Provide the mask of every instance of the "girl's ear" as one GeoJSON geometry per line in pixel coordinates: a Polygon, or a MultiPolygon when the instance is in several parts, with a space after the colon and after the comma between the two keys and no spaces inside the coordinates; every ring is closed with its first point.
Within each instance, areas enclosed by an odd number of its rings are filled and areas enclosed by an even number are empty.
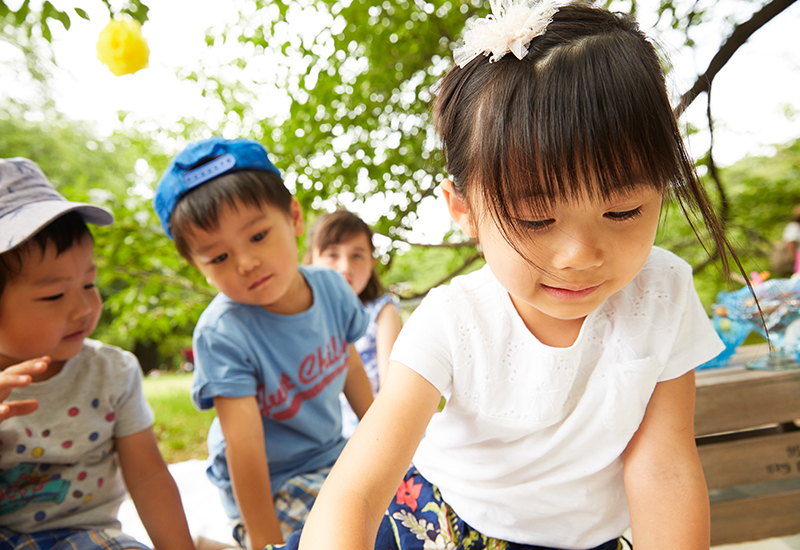
{"type": "Polygon", "coordinates": [[[465,234],[471,238],[475,238],[477,234],[467,203],[459,196],[455,189],[451,180],[445,179],[440,186],[450,214],[452,218],[465,234]]]}

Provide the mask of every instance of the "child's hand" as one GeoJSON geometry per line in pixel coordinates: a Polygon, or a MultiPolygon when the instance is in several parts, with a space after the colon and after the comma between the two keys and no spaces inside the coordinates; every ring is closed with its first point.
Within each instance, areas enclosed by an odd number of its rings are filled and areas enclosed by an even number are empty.
{"type": "Polygon", "coordinates": [[[19,416],[33,413],[38,407],[38,402],[34,400],[17,401],[5,402],[14,388],[26,386],[31,383],[33,375],[44,373],[50,361],[50,357],[41,357],[8,367],[0,372],[0,422],[14,416],[19,416]]]}

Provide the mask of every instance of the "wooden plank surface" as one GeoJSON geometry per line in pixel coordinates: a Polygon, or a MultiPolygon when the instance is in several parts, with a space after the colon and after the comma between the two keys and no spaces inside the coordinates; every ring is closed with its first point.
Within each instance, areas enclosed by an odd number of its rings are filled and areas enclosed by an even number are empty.
{"type": "Polygon", "coordinates": [[[711,545],[715,545],[758,540],[800,533],[800,490],[747,498],[711,504],[711,545]]]}
{"type": "Polygon", "coordinates": [[[800,476],[800,430],[795,432],[766,434],[756,437],[698,445],[698,451],[709,489],[713,489],[782,480],[800,476]]]}
{"type": "Polygon", "coordinates": [[[695,432],[698,436],[743,430],[800,419],[800,369],[779,371],[749,370],[746,366],[767,352],[766,345],[744,347],[731,361],[730,366],[716,369],[700,370],[696,374],[695,432]]]}

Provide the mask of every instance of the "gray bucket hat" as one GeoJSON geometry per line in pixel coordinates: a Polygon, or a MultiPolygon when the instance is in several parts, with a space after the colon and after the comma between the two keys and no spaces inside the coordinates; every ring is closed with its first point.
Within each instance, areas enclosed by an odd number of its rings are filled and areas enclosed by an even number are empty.
{"type": "Polygon", "coordinates": [[[103,226],[112,224],[114,219],[111,213],[104,209],[90,204],[69,201],[56,191],[39,167],[33,161],[20,157],[0,160],[0,254],[10,251],[23,243],[55,219],[71,211],[77,211],[86,223],[103,226]]]}

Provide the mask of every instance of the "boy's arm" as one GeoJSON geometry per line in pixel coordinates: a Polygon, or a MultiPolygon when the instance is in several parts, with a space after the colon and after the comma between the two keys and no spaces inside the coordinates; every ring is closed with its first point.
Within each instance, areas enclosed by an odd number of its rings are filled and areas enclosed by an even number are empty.
{"type": "Polygon", "coordinates": [[[155,437],[150,427],[137,433],[128,436],[116,438],[116,446],[119,463],[126,485],[142,522],[156,550],[194,550],[178,489],[158,449],[155,437]]]}
{"type": "Polygon", "coordinates": [[[34,400],[29,400],[5,402],[14,388],[23,387],[30,384],[33,376],[44,373],[50,361],[50,357],[42,357],[8,367],[0,372],[0,422],[14,416],[19,416],[33,413],[38,407],[38,402],[34,400]]]}
{"type": "Polygon", "coordinates": [[[707,550],[710,544],[710,516],[708,491],[694,440],[694,409],[695,383],[694,370],[678,378],[658,383],[649,403],[642,423],[624,453],[624,477],[631,518],[633,542],[637,550],[672,548],[707,550]]]}
{"type": "Polygon", "coordinates": [[[252,396],[233,398],[215,396],[214,403],[226,444],[226,457],[232,482],[234,495],[252,548],[262,548],[266,545],[282,543],[283,539],[272,496],[268,464],[266,453],[262,421],[256,398],[252,396]]]}
{"type": "Polygon", "coordinates": [[[367,410],[373,402],[372,389],[359,354],[353,344],[349,344],[348,349],[349,354],[348,361],[348,370],[343,391],[352,409],[358,418],[362,419],[367,410]]]}

